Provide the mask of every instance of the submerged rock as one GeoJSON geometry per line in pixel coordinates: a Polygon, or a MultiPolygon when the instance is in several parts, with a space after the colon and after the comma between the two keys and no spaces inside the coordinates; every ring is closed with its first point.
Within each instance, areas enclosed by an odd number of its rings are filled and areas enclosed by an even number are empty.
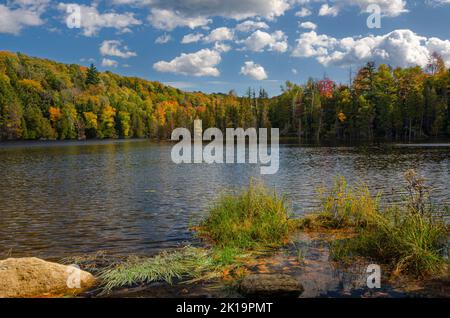
{"type": "Polygon", "coordinates": [[[299,297],[303,293],[304,289],[301,283],[293,277],[289,275],[279,274],[252,274],[243,279],[239,286],[239,292],[245,296],[254,297],[267,297],[271,296],[276,297],[299,297]]]}
{"type": "Polygon", "coordinates": [[[76,294],[94,285],[97,280],[90,273],[80,270],[72,266],[67,266],[42,260],[37,258],[10,258],[5,260],[0,261],[0,298],[36,297],[57,296],[72,294],[76,294]]]}

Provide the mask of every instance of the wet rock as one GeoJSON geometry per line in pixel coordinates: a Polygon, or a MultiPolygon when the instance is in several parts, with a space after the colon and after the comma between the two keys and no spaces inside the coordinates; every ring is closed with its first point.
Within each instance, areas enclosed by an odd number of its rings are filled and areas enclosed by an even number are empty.
{"type": "Polygon", "coordinates": [[[0,261],[0,298],[35,297],[56,296],[76,294],[94,285],[96,281],[94,277],[90,273],[76,269],[75,267],[62,265],[45,261],[37,258],[10,258],[5,260],[0,261]]]}
{"type": "Polygon", "coordinates": [[[303,293],[304,289],[301,283],[292,276],[281,274],[252,274],[243,279],[239,286],[239,292],[245,296],[250,297],[299,297],[303,293]]]}

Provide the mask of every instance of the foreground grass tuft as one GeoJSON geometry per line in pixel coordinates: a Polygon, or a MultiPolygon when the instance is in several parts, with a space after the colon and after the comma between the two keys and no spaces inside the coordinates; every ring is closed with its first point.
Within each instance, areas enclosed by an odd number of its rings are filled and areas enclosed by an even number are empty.
{"type": "Polygon", "coordinates": [[[419,177],[412,171],[408,171],[405,175],[407,186],[408,196],[404,205],[387,207],[383,209],[380,205],[380,196],[371,196],[366,185],[355,188],[350,187],[343,178],[338,179],[335,186],[324,199],[322,205],[322,211],[316,215],[302,222],[303,227],[332,229],[353,228],[357,235],[353,238],[337,241],[332,244],[332,259],[337,260],[349,260],[352,256],[359,255],[387,264],[397,273],[407,273],[416,276],[423,276],[429,274],[440,274],[445,268],[448,261],[444,258],[445,252],[448,247],[448,229],[445,223],[444,213],[440,213],[431,205],[423,178],[419,177]]]}
{"type": "Polygon", "coordinates": [[[195,278],[200,276],[207,271],[211,271],[214,267],[214,261],[209,252],[204,249],[191,247],[189,246],[180,250],[171,252],[164,252],[151,258],[139,259],[141,258],[133,258],[113,268],[105,270],[99,277],[104,283],[104,290],[107,292],[115,288],[127,286],[132,286],[137,284],[164,281],[171,284],[175,280],[187,277],[191,278],[195,278]]]}
{"type": "Polygon", "coordinates": [[[232,248],[245,249],[258,247],[277,246],[283,244],[287,240],[289,232],[288,212],[289,212],[285,199],[279,196],[273,191],[268,190],[265,186],[258,182],[252,181],[249,187],[240,193],[223,195],[213,207],[208,217],[203,223],[201,227],[201,232],[213,242],[216,247],[223,248],[232,248]]]}

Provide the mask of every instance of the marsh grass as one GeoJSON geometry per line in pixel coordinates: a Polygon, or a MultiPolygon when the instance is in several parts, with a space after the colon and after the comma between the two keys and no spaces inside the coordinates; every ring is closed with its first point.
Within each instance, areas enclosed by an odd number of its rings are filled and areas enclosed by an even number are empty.
{"type": "Polygon", "coordinates": [[[162,281],[171,284],[176,280],[180,280],[184,278],[197,278],[201,276],[206,272],[215,270],[215,263],[208,250],[188,246],[179,250],[170,252],[163,252],[151,258],[130,258],[125,262],[112,268],[107,269],[100,274],[100,278],[104,283],[104,291],[108,292],[115,288],[127,286],[132,286],[145,283],[160,282],[162,281]]]}
{"type": "Polygon", "coordinates": [[[332,260],[348,261],[354,256],[363,256],[388,265],[392,268],[394,273],[407,273],[416,276],[423,276],[429,274],[438,274],[445,270],[447,261],[444,257],[448,244],[448,229],[445,223],[444,214],[439,212],[429,201],[424,179],[418,176],[412,171],[408,171],[405,175],[408,195],[404,205],[382,208],[380,204],[380,195],[372,196],[367,187],[363,185],[356,188],[351,188],[343,178],[339,178],[331,191],[323,197],[321,212],[301,222],[301,228],[316,228],[337,229],[352,228],[357,235],[352,238],[337,241],[332,243],[332,260]]]}
{"type": "Polygon", "coordinates": [[[252,180],[248,188],[233,194],[222,195],[211,209],[209,215],[196,230],[212,245],[210,249],[188,247],[175,251],[162,253],[150,258],[132,258],[116,266],[106,269],[100,274],[100,278],[103,283],[103,288],[106,293],[116,288],[154,282],[164,281],[171,284],[175,281],[193,282],[203,279],[217,278],[224,275],[228,276],[233,269],[237,269],[247,261],[265,249],[282,245],[287,241],[290,227],[288,216],[289,211],[285,199],[279,196],[273,191],[268,189],[261,183],[252,180]]]}
{"type": "Polygon", "coordinates": [[[251,181],[249,187],[233,194],[223,194],[212,208],[207,218],[201,225],[201,234],[212,242],[216,247],[221,248],[247,249],[251,248],[279,246],[286,242],[289,232],[289,209],[285,199],[267,188],[262,183],[255,181],[251,181]]]}

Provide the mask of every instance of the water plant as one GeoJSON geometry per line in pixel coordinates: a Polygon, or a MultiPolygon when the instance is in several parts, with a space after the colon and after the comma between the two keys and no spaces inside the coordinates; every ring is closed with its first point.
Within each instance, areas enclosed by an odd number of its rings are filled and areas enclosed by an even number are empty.
{"type": "Polygon", "coordinates": [[[153,257],[147,258],[142,258],[132,257],[123,263],[111,268],[107,269],[100,274],[101,281],[104,282],[104,291],[108,292],[115,288],[153,282],[164,281],[171,284],[176,280],[180,280],[183,278],[197,278],[206,272],[210,272],[214,270],[215,264],[210,252],[204,249],[190,246],[183,247],[185,248],[170,252],[165,251],[153,257]]]}
{"type": "Polygon", "coordinates": [[[222,248],[229,247],[245,249],[261,247],[278,246],[286,242],[289,234],[289,208],[284,197],[280,196],[274,191],[268,189],[262,183],[255,181],[251,181],[249,187],[237,193],[222,195],[214,205],[210,211],[209,215],[201,225],[201,233],[211,241],[214,245],[222,248]]]}
{"type": "Polygon", "coordinates": [[[241,264],[241,260],[250,257],[252,252],[262,248],[278,246],[286,242],[289,232],[288,208],[285,200],[274,192],[269,190],[260,182],[251,181],[248,188],[233,194],[222,195],[211,209],[208,216],[198,229],[200,235],[212,243],[212,248],[208,249],[188,246],[179,250],[162,253],[150,258],[130,258],[126,261],[103,271],[100,275],[104,290],[108,292],[116,288],[160,281],[164,281],[168,283],[183,279],[193,281],[203,278],[212,278],[221,276],[225,272],[230,272],[230,268],[238,268],[241,264]]]}
{"type": "Polygon", "coordinates": [[[394,273],[407,273],[416,276],[423,276],[429,274],[438,274],[445,270],[447,261],[444,257],[445,251],[448,247],[448,227],[445,222],[445,214],[431,204],[424,178],[417,175],[414,171],[410,170],[405,174],[407,194],[404,204],[384,207],[380,205],[380,195],[372,196],[366,186],[350,187],[342,177],[338,179],[334,187],[323,199],[321,211],[302,223],[302,228],[318,228],[335,229],[352,228],[357,235],[351,238],[336,241],[332,243],[332,259],[337,260],[344,260],[357,255],[363,256],[388,265],[392,268],[394,273]]]}

